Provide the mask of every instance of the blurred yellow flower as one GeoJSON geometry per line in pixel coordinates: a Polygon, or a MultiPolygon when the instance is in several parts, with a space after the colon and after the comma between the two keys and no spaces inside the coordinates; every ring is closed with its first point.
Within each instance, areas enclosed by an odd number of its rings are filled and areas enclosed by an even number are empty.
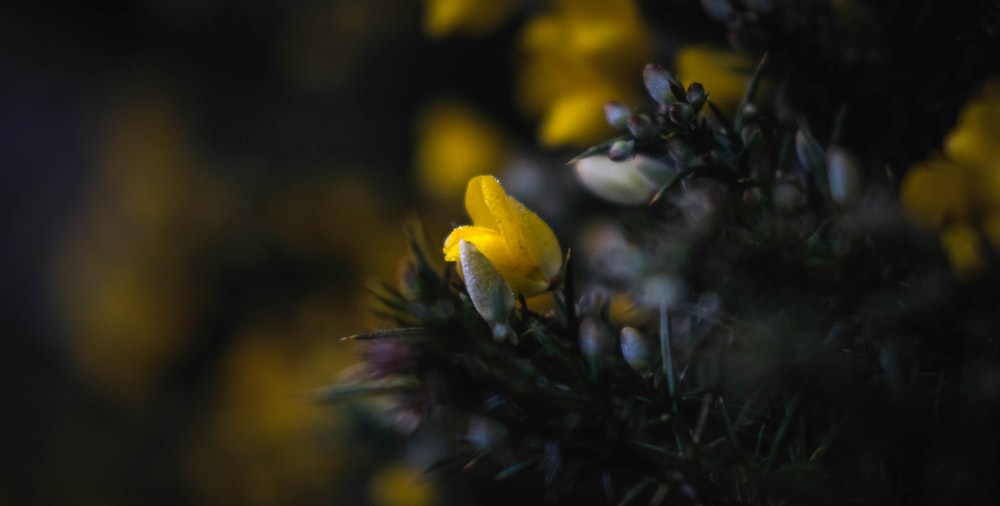
{"type": "Polygon", "coordinates": [[[388,466],[382,470],[371,480],[370,487],[371,502],[375,506],[430,506],[437,503],[437,493],[432,483],[422,476],[420,471],[412,466],[401,463],[397,463],[388,466]]]}
{"type": "Polygon", "coordinates": [[[521,35],[522,65],[519,71],[518,94],[519,105],[527,115],[540,118],[539,133],[540,141],[547,146],[573,145],[582,146],[598,142],[612,135],[614,131],[604,120],[603,103],[613,100],[634,104],[643,99],[641,80],[636,77],[651,56],[650,35],[633,0],[557,0],[550,3],[551,8],[530,20],[521,35]]]}
{"type": "Polygon", "coordinates": [[[1000,130],[1000,80],[990,82],[984,86],[978,99],[966,104],[959,115],[958,124],[945,138],[944,148],[949,158],[956,163],[986,171],[992,170],[1000,159],[1000,144],[998,134],[1000,130]]]}
{"type": "Polygon", "coordinates": [[[1000,134],[1000,80],[986,84],[978,97],[965,105],[960,113],[957,124],[945,138],[944,153],[914,164],[907,172],[902,182],[900,193],[902,211],[912,222],[924,228],[938,232],[941,245],[948,257],[953,271],[958,277],[970,277],[985,268],[984,245],[1000,250],[1000,134]]]}
{"type": "Polygon", "coordinates": [[[507,195],[498,180],[491,176],[477,176],[469,182],[465,199],[466,210],[472,219],[473,225],[456,227],[446,239],[444,245],[445,261],[460,262],[460,244],[463,239],[474,245],[498,270],[514,291],[526,296],[537,294],[550,289],[559,282],[562,264],[562,253],[558,242],[553,232],[546,223],[517,200],[507,195]]]}
{"type": "Polygon", "coordinates": [[[241,332],[218,371],[216,384],[206,392],[205,420],[189,432],[183,451],[185,471],[199,504],[232,504],[264,506],[321,502],[343,477],[343,471],[360,456],[345,438],[329,438],[329,434],[343,434],[346,428],[336,412],[300,397],[331,377],[328,360],[340,361],[332,347],[302,342],[292,329],[279,322],[262,321],[241,332]]]}
{"type": "Polygon", "coordinates": [[[744,55],[728,50],[717,49],[707,46],[696,45],[684,47],[676,53],[675,68],[679,80],[686,85],[696,82],[701,83],[713,103],[725,114],[733,114],[743,97],[749,80],[754,70],[756,62],[744,55]]]}
{"type": "Polygon", "coordinates": [[[469,35],[476,35],[488,32],[500,26],[510,16],[517,4],[517,0],[491,0],[487,1],[467,0],[425,0],[424,23],[424,31],[433,37],[442,37],[458,33],[469,35]]]}
{"type": "Polygon", "coordinates": [[[478,174],[495,173],[504,165],[508,155],[507,143],[501,131],[471,107],[455,101],[439,101],[429,105],[418,119],[416,132],[417,144],[415,158],[418,184],[425,195],[445,201],[450,201],[462,192],[470,178],[478,174]]]}

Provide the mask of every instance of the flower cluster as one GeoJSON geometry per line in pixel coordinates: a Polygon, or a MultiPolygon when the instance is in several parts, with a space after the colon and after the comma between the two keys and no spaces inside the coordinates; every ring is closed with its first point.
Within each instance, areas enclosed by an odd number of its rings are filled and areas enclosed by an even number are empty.
{"type": "Polygon", "coordinates": [[[994,257],[1000,245],[1000,128],[1000,82],[992,81],[984,87],[979,96],[965,105],[954,128],[945,139],[943,153],[917,163],[907,171],[901,191],[901,202],[905,213],[914,223],[939,234],[941,243],[956,274],[966,277],[979,273],[987,267],[987,258],[994,257]]]}
{"type": "Polygon", "coordinates": [[[1000,419],[1000,319],[996,312],[996,248],[1000,246],[1000,152],[995,141],[1000,105],[996,30],[988,24],[941,26],[932,20],[946,14],[982,18],[990,9],[927,1],[925,12],[853,1],[813,3],[712,0],[701,2],[701,23],[723,23],[664,49],[664,64],[632,62],[645,35],[635,25],[646,14],[628,2],[555,2],[525,23],[529,67],[545,78],[524,81],[520,96],[542,115],[542,144],[585,139],[589,123],[568,113],[579,106],[600,119],[611,132],[571,160],[572,172],[555,162],[549,175],[531,181],[561,198],[548,223],[509,195],[494,176],[475,176],[468,183],[464,204],[473,224],[454,228],[443,241],[444,271],[429,260],[442,254],[414,235],[401,284],[378,293],[395,327],[350,337],[369,343],[360,380],[323,392],[336,400],[375,393],[394,395],[394,417],[456,442],[439,453],[436,470],[470,483],[483,471],[505,485],[481,494],[509,502],[545,497],[554,503],[669,504],[811,504],[947,502],[990,504],[999,497],[993,487],[967,479],[997,473],[994,422],[1000,419]],[[633,65],[633,83],[645,85],[647,107],[627,92],[610,98],[618,75],[582,61],[633,65]],[[930,72],[922,62],[927,43],[948,48],[957,60],[930,72]],[[707,49],[703,39],[720,30],[733,49],[707,49]],[[939,235],[946,258],[936,249],[913,223],[939,235]],[[527,297],[549,293],[554,304],[542,308],[527,297]],[[943,137],[944,153],[919,162],[943,137]],[[583,80],[595,85],[585,94],[569,85],[583,80]],[[564,189],[567,176],[590,192],[564,189]],[[627,59],[610,48],[627,48],[627,59]]]}

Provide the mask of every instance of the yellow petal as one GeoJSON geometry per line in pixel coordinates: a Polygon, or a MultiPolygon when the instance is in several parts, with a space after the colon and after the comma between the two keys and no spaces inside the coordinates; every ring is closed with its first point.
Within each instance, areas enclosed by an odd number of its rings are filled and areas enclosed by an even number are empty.
{"type": "Polygon", "coordinates": [[[558,282],[562,266],[562,253],[558,241],[550,227],[539,217],[515,199],[509,198],[512,207],[516,214],[521,235],[525,248],[534,262],[540,269],[548,286],[558,282]]]}
{"type": "Polygon", "coordinates": [[[942,232],[940,238],[942,246],[948,257],[953,272],[958,278],[967,279],[982,271],[985,265],[981,250],[981,244],[980,237],[971,226],[962,225],[948,228],[942,232]]]}
{"type": "Polygon", "coordinates": [[[444,249],[446,261],[460,262],[460,242],[464,240],[474,245],[479,252],[488,259],[505,277],[512,286],[525,284],[516,282],[516,278],[525,278],[531,274],[532,266],[527,264],[524,260],[512,256],[505,240],[497,231],[478,226],[464,226],[456,228],[446,239],[444,249]]]}
{"type": "MultiPolygon", "coordinates": [[[[494,216],[493,206],[506,206],[506,194],[495,177],[484,175],[472,178],[468,183],[465,198],[465,204],[466,210],[472,220],[473,225],[490,229],[500,232],[499,226],[494,216]]],[[[504,211],[498,209],[501,213],[504,211]]]]}
{"type": "Polygon", "coordinates": [[[431,37],[442,37],[455,33],[474,35],[479,35],[493,30],[500,26],[512,13],[517,4],[512,0],[491,0],[487,2],[482,2],[475,0],[425,0],[426,8],[424,16],[424,29],[431,37]]]}
{"type": "Polygon", "coordinates": [[[730,114],[735,111],[745,92],[746,87],[756,62],[738,53],[711,48],[707,46],[689,46],[682,49],[677,53],[675,66],[679,78],[686,86],[696,81],[702,84],[709,95],[711,101],[723,111],[730,114]]]}
{"type": "Polygon", "coordinates": [[[997,132],[1000,132],[1000,100],[988,101],[981,99],[966,105],[961,112],[956,126],[947,136],[944,142],[944,148],[949,158],[962,165],[981,170],[988,170],[1000,155],[1000,144],[997,132]]]}
{"type": "Polygon", "coordinates": [[[964,174],[950,162],[938,157],[917,163],[907,172],[900,190],[901,205],[905,215],[915,223],[928,229],[937,229],[949,221],[962,220],[968,216],[969,197],[963,180],[964,174]]]}
{"type": "Polygon", "coordinates": [[[542,143],[550,147],[569,145],[576,146],[584,146],[596,143],[609,137],[614,133],[614,129],[607,124],[603,110],[604,105],[607,101],[620,99],[622,94],[598,89],[588,89],[574,94],[566,94],[552,102],[541,121],[539,136],[542,143]]]}

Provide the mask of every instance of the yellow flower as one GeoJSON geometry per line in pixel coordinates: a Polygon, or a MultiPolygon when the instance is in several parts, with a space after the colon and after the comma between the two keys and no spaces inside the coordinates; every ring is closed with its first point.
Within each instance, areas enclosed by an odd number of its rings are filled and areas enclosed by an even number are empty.
{"type": "Polygon", "coordinates": [[[514,0],[490,0],[485,2],[476,0],[425,0],[424,30],[433,37],[442,37],[455,33],[474,35],[486,33],[500,26],[509,16],[518,3],[514,0]]]}
{"type": "Polygon", "coordinates": [[[965,166],[982,170],[992,170],[1000,160],[1000,144],[998,134],[1000,130],[1000,81],[993,81],[984,86],[979,98],[967,104],[960,113],[956,127],[946,136],[944,144],[945,150],[950,159],[965,166]]]}
{"type": "Polygon", "coordinates": [[[650,36],[634,0],[557,0],[550,3],[550,9],[530,19],[520,37],[522,66],[519,70],[518,95],[519,105],[526,114],[540,118],[539,135],[542,144],[549,146],[573,145],[582,146],[593,144],[613,135],[614,130],[606,124],[602,104],[612,100],[635,104],[644,98],[638,73],[651,56],[650,36]]]}
{"type": "Polygon", "coordinates": [[[528,296],[548,291],[559,282],[562,264],[562,254],[558,241],[550,227],[535,214],[518,201],[507,195],[497,179],[491,176],[477,176],[469,182],[465,198],[466,209],[474,225],[456,227],[446,239],[444,245],[445,260],[451,262],[461,262],[460,242],[464,240],[470,243],[492,263],[515,292],[528,296]]]}
{"type": "Polygon", "coordinates": [[[376,506],[430,506],[438,502],[437,491],[432,483],[424,479],[419,469],[405,463],[394,463],[383,469],[373,477],[369,485],[369,491],[371,502],[376,506]]]}
{"type": "Polygon", "coordinates": [[[508,148],[502,132],[494,125],[472,108],[459,102],[441,101],[430,104],[421,115],[417,125],[417,147],[415,157],[418,183],[423,193],[435,199],[449,200],[460,195],[470,178],[478,174],[498,172],[508,159],[508,148]]]}
{"type": "Polygon", "coordinates": [[[902,211],[914,224],[938,233],[941,246],[948,257],[953,272],[960,277],[970,277],[987,267],[982,249],[986,245],[1000,251],[1000,146],[1000,137],[996,136],[1000,128],[1000,80],[986,84],[980,96],[965,105],[960,113],[957,125],[949,132],[944,141],[944,153],[914,164],[907,172],[901,184],[900,197],[902,211]]]}
{"type": "Polygon", "coordinates": [[[689,46],[680,50],[676,55],[675,68],[679,79],[686,85],[696,82],[702,83],[712,102],[724,113],[731,114],[735,112],[737,107],[742,99],[756,63],[748,57],[732,51],[716,49],[706,46],[689,46]]]}

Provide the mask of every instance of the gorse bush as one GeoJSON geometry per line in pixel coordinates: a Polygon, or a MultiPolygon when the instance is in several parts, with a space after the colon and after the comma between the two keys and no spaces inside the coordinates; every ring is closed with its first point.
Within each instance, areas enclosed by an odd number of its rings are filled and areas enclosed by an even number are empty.
{"type": "MultiPolygon", "coordinates": [[[[552,227],[487,175],[471,179],[464,201],[473,225],[456,228],[447,239],[425,238],[416,226],[409,230],[412,251],[399,282],[379,289],[388,328],[350,337],[367,342],[363,365],[351,379],[321,392],[325,399],[340,401],[362,395],[387,395],[399,426],[448,435],[427,476],[455,486],[479,482],[481,470],[501,483],[475,497],[483,504],[535,503],[598,504],[994,504],[1000,497],[995,481],[1000,453],[1000,326],[997,243],[1000,237],[1000,107],[1000,2],[820,2],[705,0],[696,22],[712,28],[686,30],[674,66],[651,63],[632,73],[649,96],[639,104],[626,97],[606,102],[601,111],[614,136],[571,159],[576,178],[594,197],[564,201],[569,208],[552,227]],[[704,40],[719,33],[729,49],[709,49],[704,40]]],[[[652,4],[643,11],[654,32],[661,13],[652,4]]]]}

